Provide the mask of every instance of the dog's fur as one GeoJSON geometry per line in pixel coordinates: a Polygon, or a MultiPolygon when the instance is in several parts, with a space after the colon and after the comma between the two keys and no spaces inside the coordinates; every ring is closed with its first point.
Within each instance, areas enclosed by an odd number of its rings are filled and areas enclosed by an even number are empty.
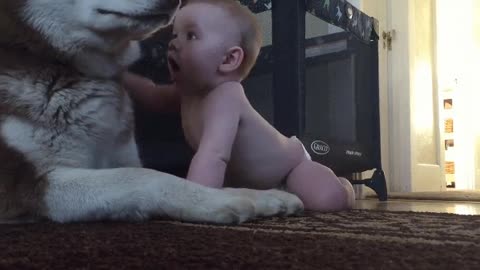
{"type": "Polygon", "coordinates": [[[296,196],[277,190],[259,191],[244,189],[210,189],[162,172],[141,168],[133,133],[133,121],[131,101],[119,84],[119,73],[139,57],[138,40],[145,38],[170,22],[180,0],[0,0],[0,221],[48,219],[59,222],[89,221],[103,219],[137,220],[158,216],[167,216],[180,220],[196,222],[231,223],[242,222],[252,217],[294,213],[304,207],[296,196]]]}

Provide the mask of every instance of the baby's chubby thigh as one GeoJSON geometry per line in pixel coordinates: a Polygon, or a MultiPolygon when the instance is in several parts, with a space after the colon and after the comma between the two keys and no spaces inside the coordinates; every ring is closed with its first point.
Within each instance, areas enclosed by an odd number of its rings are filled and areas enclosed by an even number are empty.
{"type": "Polygon", "coordinates": [[[352,208],[355,200],[353,188],[347,179],[337,177],[331,169],[319,163],[312,161],[305,149],[303,148],[305,152],[305,159],[289,173],[286,183],[287,191],[296,194],[302,201],[306,209],[318,211],[337,211],[352,208]]]}
{"type": "Polygon", "coordinates": [[[236,187],[258,189],[268,189],[284,187],[287,175],[304,160],[308,158],[304,148],[300,141],[296,138],[285,138],[284,142],[280,143],[279,147],[272,147],[258,148],[258,152],[251,148],[248,154],[245,153],[232,159],[228,166],[225,181],[225,185],[231,187],[236,187]],[[244,158],[237,158],[240,156],[244,158]]]}

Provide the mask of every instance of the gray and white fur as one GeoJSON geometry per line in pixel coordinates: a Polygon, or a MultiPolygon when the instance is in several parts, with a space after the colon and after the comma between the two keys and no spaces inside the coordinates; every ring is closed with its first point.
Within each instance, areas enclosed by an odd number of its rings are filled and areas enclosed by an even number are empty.
{"type": "Polygon", "coordinates": [[[262,191],[245,189],[211,189],[159,171],[142,168],[133,134],[134,126],[131,100],[119,83],[119,73],[141,56],[138,41],[147,37],[169,23],[180,5],[179,0],[0,0],[0,222],[34,221],[45,219],[62,222],[105,220],[140,220],[163,216],[185,221],[228,224],[241,222],[260,216],[291,214],[303,209],[303,204],[296,196],[277,190],[262,191]]]}

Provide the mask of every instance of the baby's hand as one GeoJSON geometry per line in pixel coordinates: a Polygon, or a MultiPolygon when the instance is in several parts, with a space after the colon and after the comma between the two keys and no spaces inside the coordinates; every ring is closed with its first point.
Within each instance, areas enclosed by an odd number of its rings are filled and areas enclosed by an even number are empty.
{"type": "Polygon", "coordinates": [[[124,72],[121,79],[123,85],[126,89],[132,98],[136,102],[142,107],[154,112],[178,112],[180,108],[180,98],[173,85],[157,85],[150,79],[128,72],[124,72]]]}

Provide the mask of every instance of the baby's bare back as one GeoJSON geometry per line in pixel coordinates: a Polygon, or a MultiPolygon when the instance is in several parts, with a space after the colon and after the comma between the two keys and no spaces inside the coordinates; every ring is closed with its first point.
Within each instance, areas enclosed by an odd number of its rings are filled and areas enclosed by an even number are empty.
{"type": "MultiPolygon", "coordinates": [[[[304,150],[299,140],[295,138],[287,138],[279,132],[262,117],[250,104],[244,93],[243,88],[232,91],[225,91],[224,95],[236,95],[233,99],[221,97],[224,103],[233,100],[239,104],[232,105],[226,114],[238,114],[239,118],[238,124],[227,166],[225,185],[227,186],[263,189],[278,187],[284,180],[287,174],[305,158],[304,150]]],[[[197,151],[206,121],[214,121],[203,113],[208,97],[204,99],[190,99],[182,105],[182,120],[185,136],[190,145],[197,151]]],[[[220,117],[228,117],[226,115],[220,117]]]]}

